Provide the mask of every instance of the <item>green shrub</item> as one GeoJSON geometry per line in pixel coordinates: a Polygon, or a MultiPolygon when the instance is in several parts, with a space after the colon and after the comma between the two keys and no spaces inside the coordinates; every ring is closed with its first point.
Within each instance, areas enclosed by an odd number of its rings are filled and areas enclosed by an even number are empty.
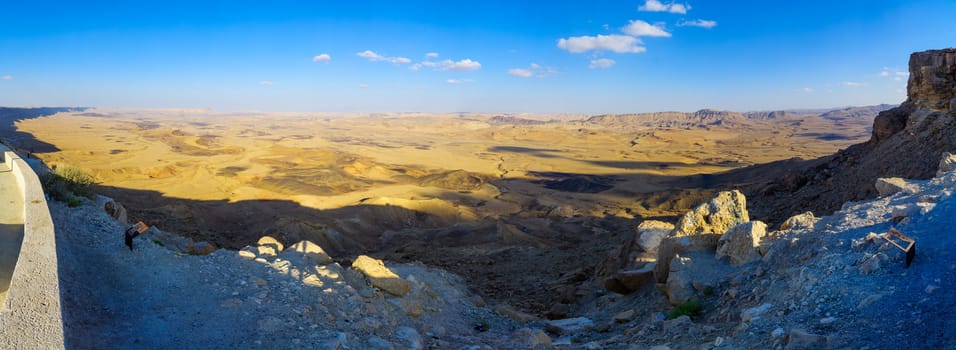
{"type": "Polygon", "coordinates": [[[67,202],[72,206],[81,204],[82,202],[77,196],[92,198],[94,194],[92,188],[94,181],[93,177],[74,166],[62,166],[57,168],[52,172],[48,173],[41,176],[41,182],[45,191],[52,199],[67,202]]]}
{"type": "Polygon", "coordinates": [[[672,310],[667,314],[667,319],[673,319],[682,316],[695,316],[700,314],[702,310],[701,304],[696,300],[688,300],[683,303],[679,304],[672,310]]]}

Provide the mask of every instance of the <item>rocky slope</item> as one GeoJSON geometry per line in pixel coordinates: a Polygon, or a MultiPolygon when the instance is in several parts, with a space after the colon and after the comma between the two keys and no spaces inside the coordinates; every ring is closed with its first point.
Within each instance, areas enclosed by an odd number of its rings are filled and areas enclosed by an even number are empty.
{"type": "Polygon", "coordinates": [[[206,249],[177,242],[175,237],[153,229],[135,240],[133,251],[122,244],[121,232],[126,226],[114,220],[101,208],[118,208],[103,197],[74,209],[56,201],[50,203],[58,237],[66,334],[69,347],[199,348],[458,349],[657,349],[850,348],[889,349],[905,342],[919,348],[956,347],[956,330],[949,323],[956,315],[956,241],[950,228],[956,223],[956,157],[948,154],[939,165],[939,177],[928,181],[882,180],[883,198],[848,203],[833,215],[817,219],[809,212],[793,217],[776,230],[748,217],[746,199],[738,192],[725,192],[685,214],[676,225],[644,223],[635,230],[632,242],[615,251],[603,266],[618,266],[624,271],[613,276],[628,289],[611,292],[583,280],[578,302],[570,305],[563,319],[546,320],[517,311],[505,303],[488,304],[469,290],[458,276],[419,264],[392,264],[361,256],[353,262],[334,261],[317,245],[304,241],[287,247],[268,237],[240,251],[206,249]],[[904,254],[882,238],[892,227],[915,239],[919,253],[907,269],[904,254]],[[689,300],[697,300],[702,309],[683,316],[674,312],[689,300]],[[664,272],[653,267],[662,260],[670,262],[664,272]]]}
{"type": "Polygon", "coordinates": [[[855,145],[830,156],[802,162],[784,161],[736,170],[717,176],[717,182],[749,183],[741,188],[754,203],[754,216],[776,223],[794,214],[809,210],[819,214],[832,213],[845,202],[873,197],[876,193],[873,184],[878,177],[897,177],[926,179],[935,175],[937,162],[943,152],[956,152],[956,113],[954,109],[953,90],[956,85],[956,48],[913,53],[909,62],[908,99],[898,107],[881,112],[874,121],[871,139],[866,143],[855,145]],[[764,178],[765,172],[775,172],[781,169],[788,169],[786,174],[776,180],[753,183],[749,180],[764,178]]]}

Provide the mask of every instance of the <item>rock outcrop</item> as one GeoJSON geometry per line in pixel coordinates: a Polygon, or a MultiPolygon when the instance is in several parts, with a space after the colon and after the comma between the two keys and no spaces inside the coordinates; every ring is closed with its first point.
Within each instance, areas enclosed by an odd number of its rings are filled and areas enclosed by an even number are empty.
{"type": "Polygon", "coordinates": [[[407,295],[411,288],[410,284],[385,266],[383,261],[369,257],[361,254],[352,264],[352,268],[361,272],[368,280],[371,285],[392,295],[401,297],[407,295]]]}
{"type": "Polygon", "coordinates": [[[767,235],[766,224],[760,221],[753,221],[737,225],[721,236],[716,252],[716,258],[728,257],[732,264],[742,264],[757,260],[761,258],[757,248],[760,244],[762,239],[767,235]]]}
{"type": "Polygon", "coordinates": [[[688,251],[716,249],[718,241],[722,235],[734,226],[750,221],[746,203],[746,197],[740,192],[735,190],[722,192],[707,202],[699,205],[681,217],[671,234],[663,240],[658,250],[657,259],[657,265],[654,271],[655,280],[659,283],[665,283],[670,269],[669,264],[676,254],[688,251]]]}
{"type": "Polygon", "coordinates": [[[597,269],[597,277],[602,287],[613,292],[624,294],[630,293],[653,280],[653,275],[656,265],[658,249],[663,239],[671,234],[675,226],[665,222],[651,220],[641,222],[630,237],[620,249],[611,252],[597,269]]]}

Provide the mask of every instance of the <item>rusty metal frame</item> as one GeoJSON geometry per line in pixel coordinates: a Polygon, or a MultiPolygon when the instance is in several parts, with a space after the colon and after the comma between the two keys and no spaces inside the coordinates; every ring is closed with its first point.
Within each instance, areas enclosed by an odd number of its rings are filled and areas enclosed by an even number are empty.
{"type": "Polygon", "coordinates": [[[915,239],[905,235],[900,231],[891,227],[889,231],[880,236],[885,240],[893,245],[905,253],[905,267],[908,268],[915,257],[915,239]],[[898,239],[907,245],[905,247],[892,239],[898,239]]]}

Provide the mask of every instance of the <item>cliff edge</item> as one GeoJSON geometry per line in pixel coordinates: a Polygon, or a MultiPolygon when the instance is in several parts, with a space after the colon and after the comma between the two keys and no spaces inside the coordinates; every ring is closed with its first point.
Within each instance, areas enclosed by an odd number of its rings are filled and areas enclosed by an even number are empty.
{"type": "Polygon", "coordinates": [[[751,183],[740,188],[753,203],[753,216],[776,224],[790,216],[807,210],[826,215],[838,209],[846,202],[875,197],[877,192],[873,184],[879,177],[900,177],[914,179],[927,179],[935,175],[938,162],[944,152],[956,152],[956,48],[912,53],[909,63],[908,99],[898,107],[881,112],[875,119],[870,140],[850,147],[830,156],[801,162],[795,165],[789,160],[745,168],[719,175],[727,180],[745,183],[779,167],[793,167],[783,177],[767,182],[751,183]]]}

